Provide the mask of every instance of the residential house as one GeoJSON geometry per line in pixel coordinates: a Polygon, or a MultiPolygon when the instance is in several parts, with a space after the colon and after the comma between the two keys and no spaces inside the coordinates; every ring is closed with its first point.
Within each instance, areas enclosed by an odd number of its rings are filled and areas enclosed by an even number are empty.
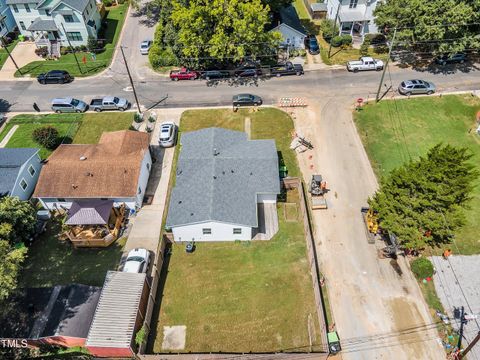
{"type": "Polygon", "coordinates": [[[281,9],[278,14],[274,14],[273,19],[273,28],[269,31],[274,31],[279,32],[282,36],[281,46],[290,49],[301,49],[305,48],[304,41],[307,34],[306,30],[304,28],[300,22],[298,15],[294,7],[291,5],[281,9]]]}
{"type": "Polygon", "coordinates": [[[33,148],[0,148],[0,196],[13,196],[17,197],[21,200],[28,200],[32,194],[37,183],[42,165],[39,155],[39,149],[33,148]]]}
{"type": "Polygon", "coordinates": [[[22,35],[33,38],[38,46],[46,46],[52,55],[59,55],[60,46],[75,46],[86,45],[89,37],[96,38],[101,25],[101,17],[95,0],[6,0],[6,4],[9,5],[16,22],[22,35]]]}
{"type": "MultiPolygon", "coordinates": [[[[0,37],[4,36],[13,30],[16,26],[15,20],[12,13],[10,9],[7,5],[5,0],[0,0],[0,37]]],[[[0,44],[1,48],[2,44],[0,44]]]]}
{"type": "Polygon", "coordinates": [[[338,8],[338,22],[340,26],[339,34],[350,34],[354,37],[358,37],[363,38],[364,34],[371,33],[377,33],[378,29],[374,21],[375,19],[373,13],[379,0],[327,0],[327,18],[335,20],[337,13],[338,8]]]}
{"type": "Polygon", "coordinates": [[[88,208],[92,208],[92,202],[99,200],[106,201],[111,200],[111,205],[116,208],[124,206],[134,211],[140,208],[142,204],[151,168],[152,160],[149,149],[149,134],[141,132],[125,130],[124,131],[106,132],[102,134],[98,144],[62,144],[51,154],[42,170],[33,196],[39,199],[44,208],[51,210],[58,209],[70,209],[73,203],[81,204],[86,203],[88,208]]]}
{"type": "Polygon", "coordinates": [[[278,230],[278,219],[276,209],[276,200],[280,190],[278,156],[274,140],[247,140],[247,133],[219,128],[207,128],[201,130],[185,133],[181,137],[181,150],[176,171],[176,184],[172,192],[166,224],[172,231],[175,241],[225,241],[263,239],[270,239],[278,230]]]}

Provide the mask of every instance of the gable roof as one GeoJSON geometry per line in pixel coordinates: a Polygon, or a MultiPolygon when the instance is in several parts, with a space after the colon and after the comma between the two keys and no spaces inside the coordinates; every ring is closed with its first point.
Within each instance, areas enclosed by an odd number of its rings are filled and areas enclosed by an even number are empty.
{"type": "Polygon", "coordinates": [[[46,20],[39,17],[38,16],[31,24],[27,29],[29,31],[57,31],[58,29],[54,20],[46,20]]]}
{"type": "Polygon", "coordinates": [[[100,198],[133,197],[137,195],[139,177],[143,158],[149,150],[148,133],[124,130],[115,132],[103,133],[98,144],[83,145],[65,144],[59,146],[50,156],[47,163],[43,167],[33,197],[40,198],[100,198]]]}
{"type": "Polygon", "coordinates": [[[327,5],[328,4],[324,3],[314,2],[316,3],[311,3],[310,6],[312,10],[313,11],[326,12],[327,10],[327,5]]]}
{"type": "Polygon", "coordinates": [[[33,148],[0,148],[0,195],[9,195],[15,184],[22,165],[29,160],[33,156],[39,152],[39,149],[33,148]]]}
{"type": "Polygon", "coordinates": [[[62,3],[81,13],[83,13],[83,12],[89,3],[89,0],[61,0],[51,9],[53,10],[58,7],[62,3]]]}
{"type": "Polygon", "coordinates": [[[176,185],[173,190],[169,206],[167,221],[167,226],[171,227],[208,221],[217,221],[254,227],[258,226],[256,194],[263,193],[276,194],[280,193],[280,188],[278,166],[278,158],[274,140],[248,140],[246,133],[218,128],[208,128],[183,134],[181,138],[182,147],[176,171],[176,185]]]}
{"type": "Polygon", "coordinates": [[[282,24],[288,25],[291,28],[304,35],[307,33],[305,29],[301,23],[298,15],[296,10],[293,5],[289,5],[280,9],[279,13],[280,19],[282,24]]]}

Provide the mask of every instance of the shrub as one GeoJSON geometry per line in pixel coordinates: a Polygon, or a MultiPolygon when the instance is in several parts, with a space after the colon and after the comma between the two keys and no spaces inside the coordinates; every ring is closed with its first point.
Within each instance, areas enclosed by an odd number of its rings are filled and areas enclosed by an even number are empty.
{"type": "Polygon", "coordinates": [[[385,44],[386,42],[386,38],[384,35],[380,34],[372,34],[368,33],[370,34],[366,34],[364,38],[364,42],[368,40],[370,44],[376,45],[379,44],[385,44]]]}
{"type": "Polygon", "coordinates": [[[411,262],[411,267],[412,271],[418,279],[424,279],[432,276],[434,271],[432,263],[426,258],[424,257],[420,257],[411,262]]]}
{"type": "Polygon", "coordinates": [[[378,54],[388,53],[389,49],[388,46],[384,45],[379,45],[374,47],[374,51],[377,55],[378,54]]]}
{"type": "Polygon", "coordinates": [[[93,52],[91,53],[96,52],[97,48],[98,48],[97,41],[94,37],[90,36],[89,35],[87,42],[87,47],[88,51],[93,52]]]}
{"type": "Polygon", "coordinates": [[[32,136],[33,140],[41,145],[46,148],[52,150],[57,146],[58,142],[58,136],[59,134],[57,129],[51,126],[46,126],[37,128],[33,131],[32,136]]]}
{"type": "Polygon", "coordinates": [[[331,39],[331,45],[334,47],[339,47],[343,44],[343,40],[342,36],[336,36],[331,39]]]}
{"type": "Polygon", "coordinates": [[[88,49],[86,45],[83,45],[79,46],[79,51],[83,51],[83,52],[88,50],[88,49]]]}
{"type": "Polygon", "coordinates": [[[154,116],[150,115],[148,118],[148,122],[153,123],[157,120],[156,119],[154,116]]]}
{"type": "Polygon", "coordinates": [[[65,55],[69,52],[68,51],[67,47],[61,47],[60,49],[60,53],[61,55],[65,55]]]}
{"type": "Polygon", "coordinates": [[[177,65],[178,60],[173,51],[170,47],[164,48],[166,49],[161,49],[158,45],[154,44],[151,48],[149,52],[149,59],[150,63],[154,69],[164,66],[170,66],[177,65]]]}
{"type": "Polygon", "coordinates": [[[47,56],[49,52],[47,47],[41,47],[36,49],[35,50],[35,54],[44,58],[47,56]]]}
{"type": "Polygon", "coordinates": [[[305,49],[295,49],[290,52],[290,57],[304,57],[306,56],[306,52],[305,49]]]}
{"type": "Polygon", "coordinates": [[[369,49],[369,45],[368,44],[364,42],[360,47],[359,51],[362,56],[367,56],[368,54],[369,49]]]}
{"type": "Polygon", "coordinates": [[[134,122],[139,123],[141,123],[143,120],[143,116],[139,113],[138,112],[134,114],[134,122]]]}
{"type": "Polygon", "coordinates": [[[102,0],[103,4],[107,7],[108,7],[112,5],[112,0],[102,0]]]}
{"type": "Polygon", "coordinates": [[[353,41],[353,39],[351,35],[343,35],[341,36],[342,40],[342,45],[347,46],[351,45],[353,41]]]}
{"type": "Polygon", "coordinates": [[[326,19],[324,20],[323,20],[320,26],[320,28],[322,32],[322,37],[326,40],[324,41],[330,42],[331,40],[337,32],[339,28],[334,26],[334,21],[330,19],[326,19]]]}

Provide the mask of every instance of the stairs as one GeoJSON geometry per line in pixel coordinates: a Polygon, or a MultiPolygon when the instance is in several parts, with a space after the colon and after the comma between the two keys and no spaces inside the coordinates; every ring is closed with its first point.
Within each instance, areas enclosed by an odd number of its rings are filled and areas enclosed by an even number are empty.
{"type": "Polygon", "coordinates": [[[54,57],[60,57],[60,47],[58,42],[56,41],[50,41],[50,55],[54,57]]]}

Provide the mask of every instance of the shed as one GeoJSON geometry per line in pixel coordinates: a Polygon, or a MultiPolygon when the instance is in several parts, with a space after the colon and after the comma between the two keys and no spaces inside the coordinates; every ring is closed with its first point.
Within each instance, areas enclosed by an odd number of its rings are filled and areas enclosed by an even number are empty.
{"type": "Polygon", "coordinates": [[[310,4],[311,14],[313,19],[324,19],[326,18],[327,10],[327,4],[325,3],[316,2],[318,3],[314,3],[310,4]]]}
{"type": "Polygon", "coordinates": [[[88,335],[86,343],[86,347],[94,356],[101,357],[133,357],[135,353],[134,344],[135,333],[140,329],[144,319],[146,306],[148,298],[149,287],[146,283],[146,274],[109,271],[106,276],[105,282],[100,297],[98,304],[88,335]]]}

